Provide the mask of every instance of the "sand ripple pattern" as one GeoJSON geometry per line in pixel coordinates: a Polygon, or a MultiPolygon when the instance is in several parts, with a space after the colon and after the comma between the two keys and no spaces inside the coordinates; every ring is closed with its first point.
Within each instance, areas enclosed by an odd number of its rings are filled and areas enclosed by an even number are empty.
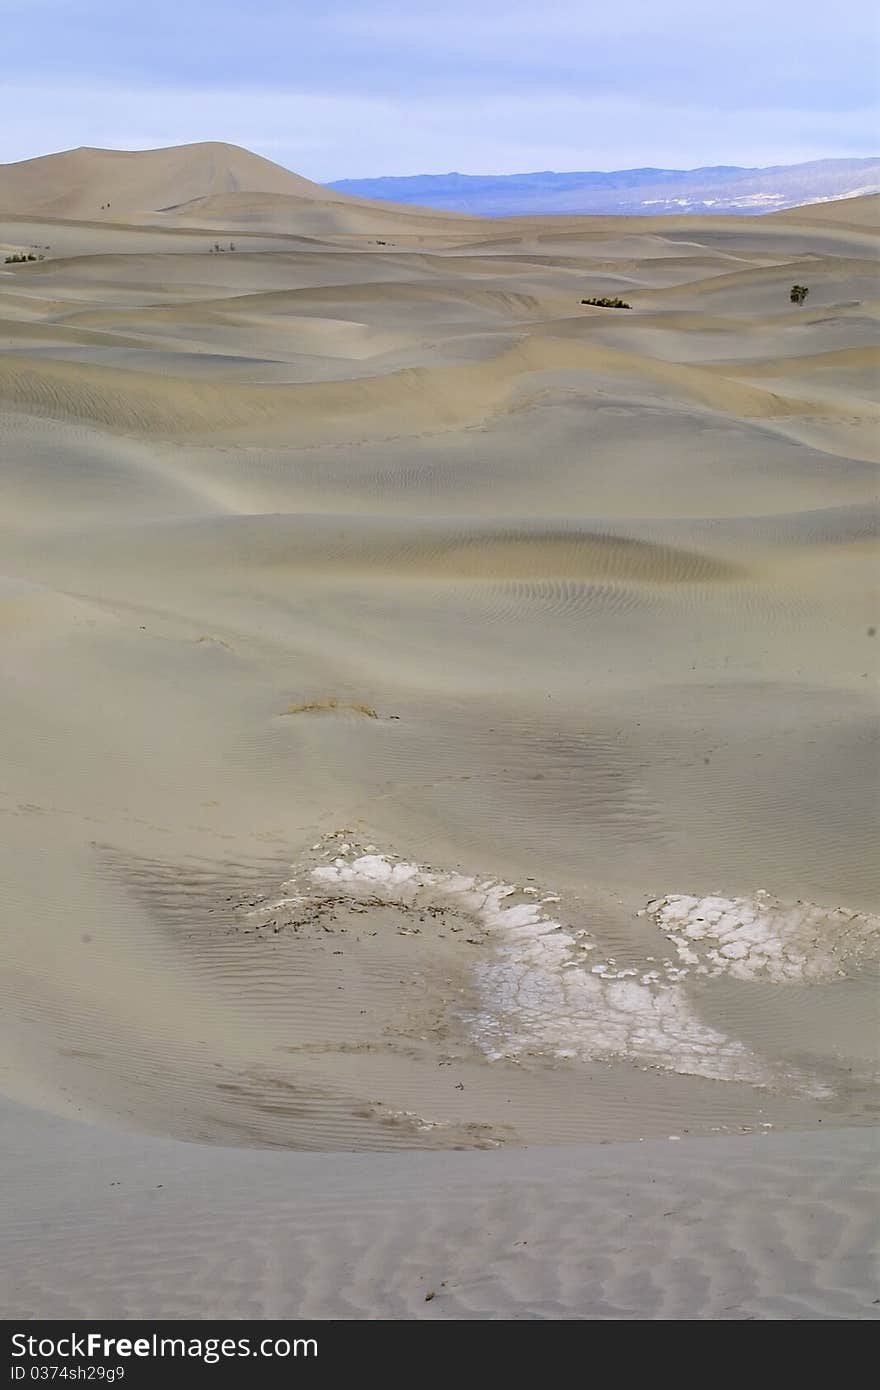
{"type": "Polygon", "coordinates": [[[118,1188],[96,1190],[94,1137],[83,1126],[29,1114],[5,1156],[6,1172],[22,1194],[7,1222],[8,1278],[0,1297],[4,1317],[413,1319],[744,1320],[876,1319],[877,1166],[875,1137],[864,1130],[758,1135],[515,1152],[374,1156],[259,1154],[214,1150],[125,1134],[107,1135],[105,1161],[121,1182],[118,1188]],[[63,1204],[48,1154],[63,1152],[66,1179],[63,1204]]]}

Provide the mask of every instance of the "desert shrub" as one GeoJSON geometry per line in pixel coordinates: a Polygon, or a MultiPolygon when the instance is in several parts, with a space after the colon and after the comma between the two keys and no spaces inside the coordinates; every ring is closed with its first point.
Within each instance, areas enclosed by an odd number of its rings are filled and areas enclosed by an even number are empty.
{"type": "Polygon", "coordinates": [[[790,301],[795,304],[802,305],[805,301],[809,293],[809,287],[797,284],[795,284],[791,287],[790,296],[790,301]]]}
{"type": "Polygon", "coordinates": [[[31,252],[26,253],[13,253],[5,257],[5,264],[16,264],[20,263],[41,261],[45,258],[41,255],[37,255],[31,252]]]}
{"type": "Polygon", "coordinates": [[[346,710],[360,714],[371,719],[378,719],[378,713],[373,707],[363,702],[343,702],[334,696],[324,698],[292,703],[281,713],[285,715],[319,712],[342,712],[346,710]]]}
{"type": "Polygon", "coordinates": [[[589,297],[581,300],[581,303],[597,307],[620,309],[630,309],[631,305],[619,298],[615,297],[589,297]]]}

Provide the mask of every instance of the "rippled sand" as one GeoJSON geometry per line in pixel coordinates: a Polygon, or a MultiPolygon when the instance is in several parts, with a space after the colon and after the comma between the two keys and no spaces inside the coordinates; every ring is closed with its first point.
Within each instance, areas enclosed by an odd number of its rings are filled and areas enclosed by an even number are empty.
{"type": "Polygon", "coordinates": [[[86,220],[80,202],[37,200],[0,219],[0,245],[50,247],[42,263],[0,267],[0,588],[4,953],[2,1029],[7,1097],[64,1118],[218,1146],[312,1150],[502,1147],[862,1125],[877,1120],[878,859],[876,469],[878,431],[875,237],[867,199],[761,218],[531,219],[491,222],[383,208],[279,187],[86,220]],[[584,296],[622,294],[629,312],[582,307],[584,296]],[[794,280],[811,286],[806,308],[787,301],[794,280]]]}

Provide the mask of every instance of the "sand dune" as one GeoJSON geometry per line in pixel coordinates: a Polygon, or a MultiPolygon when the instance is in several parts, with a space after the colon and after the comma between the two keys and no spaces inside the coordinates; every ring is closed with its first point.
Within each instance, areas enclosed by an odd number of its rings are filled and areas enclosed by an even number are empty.
{"type": "Polygon", "coordinates": [[[133,152],[97,149],[84,147],[0,167],[0,206],[10,210],[63,218],[92,219],[104,211],[114,214],[113,221],[127,215],[167,209],[196,199],[234,193],[239,190],[302,197],[327,197],[322,188],[248,151],[229,144],[214,143],[133,152]]]}
{"type": "Polygon", "coordinates": [[[4,926],[4,1114],[16,1163],[4,1191],[19,1218],[19,1283],[3,1304],[14,1315],[313,1312],[316,1316],[870,1317],[861,1199],[877,1093],[877,425],[876,199],[854,200],[759,218],[459,218],[334,196],[247,152],[220,145],[131,153],[82,150],[0,169],[0,244],[45,259],[0,265],[0,480],[4,926]],[[90,1218],[65,1215],[63,1239],[38,1236],[21,1194],[48,1202],[62,1168],[100,1227],[111,1170],[133,1186],[98,1254],[90,1218]],[[246,1225],[240,1278],[204,1279],[246,1225]],[[249,1274],[270,1247],[285,1276],[272,1296],[249,1274]],[[167,1243],[184,1220],[191,1253],[167,1282],[167,1243]],[[410,1231],[426,1174],[435,1192],[424,1242],[410,1231]],[[307,1277],[294,1272],[304,1241],[325,1251],[307,1277]],[[807,306],[788,302],[793,281],[811,286],[807,306]],[[629,311],[582,304],[620,293],[629,311]],[[224,1238],[204,1203],[230,1214],[224,1238]]]}
{"type": "Polygon", "coordinates": [[[199,223],[211,228],[246,229],[257,226],[261,231],[287,232],[292,226],[298,233],[312,236],[341,237],[380,235],[385,238],[426,234],[434,238],[444,231],[461,236],[470,219],[455,213],[442,214],[354,198],[311,185],[307,191],[297,194],[291,192],[275,193],[230,192],[197,198],[163,211],[177,224],[199,223]]]}
{"type": "Polygon", "coordinates": [[[876,230],[880,216],[880,194],[871,194],[864,196],[831,201],[823,204],[813,204],[803,208],[790,209],[770,215],[774,220],[810,224],[819,223],[876,230]]]}
{"type": "MultiPolygon", "coordinates": [[[[546,373],[562,381],[571,374],[592,376],[598,396],[621,376],[646,398],[688,402],[735,418],[764,419],[834,415],[834,407],[748,385],[692,365],[641,358],[615,349],[543,337],[533,332],[496,355],[468,365],[402,367],[380,375],[302,384],[217,384],[194,378],[170,381],[148,373],[89,364],[40,360],[7,353],[0,365],[0,401],[8,409],[78,421],[130,435],[252,442],[286,442],[292,447],[324,441],[348,441],[432,432],[486,422],[502,411],[513,409],[537,389],[545,395],[553,386],[546,373]]],[[[337,347],[333,358],[361,355],[355,350],[345,353],[328,333],[321,347],[337,347]]],[[[309,324],[311,343],[317,330],[309,324]]]]}
{"type": "Polygon", "coordinates": [[[9,1227],[16,1286],[1,1298],[9,1316],[88,1317],[99,1306],[106,1318],[218,1318],[739,1320],[876,1319],[873,1220],[876,1210],[876,1144],[863,1131],[761,1136],[487,1154],[381,1156],[368,1167],[351,1156],[252,1155],[112,1134],[98,1164],[87,1128],[9,1109],[4,1118],[8,1171],[27,1194],[9,1227]],[[52,1184],[53,1168],[42,1156],[64,1146],[67,1188],[33,1200],[52,1184]]]}

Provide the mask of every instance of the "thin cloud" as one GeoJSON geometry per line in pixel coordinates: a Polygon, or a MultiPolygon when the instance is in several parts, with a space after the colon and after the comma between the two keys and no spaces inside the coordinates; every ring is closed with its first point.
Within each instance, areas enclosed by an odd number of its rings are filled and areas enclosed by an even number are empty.
{"type": "Polygon", "coordinates": [[[875,31],[871,10],[860,0],[834,11],[789,0],[735,0],[718,12],[698,0],[671,0],[665,5],[628,0],[602,7],[579,0],[480,0],[428,0],[420,5],[379,0],[368,9],[352,0],[328,0],[321,6],[266,0],[249,12],[230,0],[160,0],[140,8],[101,0],[28,0],[28,24],[20,23],[21,5],[0,0],[4,39],[0,54],[0,159],[13,160],[80,143],[130,148],[215,138],[250,146],[318,180],[409,172],[516,172],[538,168],[616,168],[636,165],[765,164],[828,156],[873,154],[878,138],[875,31]]]}

